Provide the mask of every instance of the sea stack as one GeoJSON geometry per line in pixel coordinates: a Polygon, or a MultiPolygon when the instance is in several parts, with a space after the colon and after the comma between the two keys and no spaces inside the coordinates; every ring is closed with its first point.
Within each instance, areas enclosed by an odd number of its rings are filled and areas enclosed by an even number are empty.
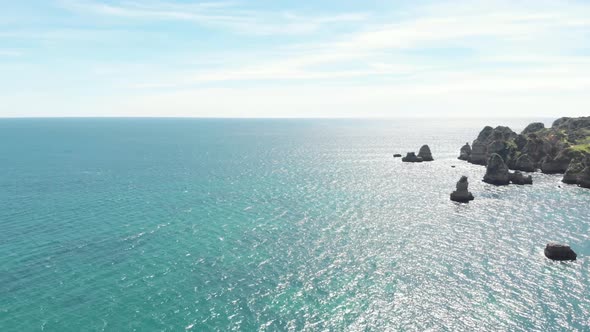
{"type": "Polygon", "coordinates": [[[452,192],[450,195],[450,199],[453,201],[463,203],[467,203],[472,200],[474,200],[474,197],[471,192],[468,191],[468,179],[466,176],[462,176],[456,185],[456,191],[452,192]]]}
{"type": "Polygon", "coordinates": [[[484,182],[496,185],[505,185],[509,184],[510,180],[510,176],[508,168],[500,155],[494,153],[490,157],[487,163],[486,173],[483,179],[484,182]]]}
{"type": "Polygon", "coordinates": [[[554,243],[548,243],[544,251],[545,256],[550,259],[558,261],[563,261],[576,260],[577,254],[567,245],[560,244],[554,243]]]}
{"type": "Polygon", "coordinates": [[[468,161],[470,157],[472,152],[471,147],[468,142],[460,149],[460,156],[457,158],[460,160],[468,161]]]}
{"type": "Polygon", "coordinates": [[[423,161],[433,161],[433,157],[432,156],[431,151],[428,145],[423,145],[420,149],[418,155],[418,157],[421,157],[423,161]]]}
{"type": "Polygon", "coordinates": [[[402,158],[402,161],[405,162],[421,162],[424,160],[421,158],[422,157],[416,156],[414,152],[408,152],[406,156],[402,158]]]}

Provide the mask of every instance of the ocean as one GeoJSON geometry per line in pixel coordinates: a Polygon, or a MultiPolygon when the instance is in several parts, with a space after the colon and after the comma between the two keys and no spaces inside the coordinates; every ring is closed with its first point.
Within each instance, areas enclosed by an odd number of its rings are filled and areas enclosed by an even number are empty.
{"type": "Polygon", "coordinates": [[[460,331],[590,331],[590,190],[560,183],[561,176],[533,173],[534,185],[497,187],[481,182],[485,168],[457,160],[461,145],[473,140],[484,125],[507,125],[520,132],[529,122],[543,120],[548,126],[553,119],[395,119],[380,120],[332,119],[273,120],[269,119],[4,119],[0,120],[0,331],[460,331]],[[570,244],[578,254],[578,261],[563,263],[546,260],[542,251],[550,240],[570,244]],[[448,196],[461,176],[467,174],[475,200],[468,204],[451,203],[448,196]],[[418,150],[422,144],[429,144],[436,161],[417,164],[403,163],[392,154],[418,150]]]}

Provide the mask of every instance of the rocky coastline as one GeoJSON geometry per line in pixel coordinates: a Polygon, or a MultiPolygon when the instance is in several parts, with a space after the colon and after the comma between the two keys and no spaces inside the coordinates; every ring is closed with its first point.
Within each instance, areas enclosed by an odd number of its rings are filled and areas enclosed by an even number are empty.
{"type": "Polygon", "coordinates": [[[540,171],[546,174],[564,174],[563,183],[574,184],[590,189],[590,117],[571,118],[565,117],[555,120],[550,128],[546,128],[544,124],[539,122],[531,123],[519,134],[504,126],[493,127],[489,126],[484,127],[472,144],[466,143],[460,150],[458,159],[489,167],[483,181],[494,184],[503,185],[511,182],[517,184],[530,184],[529,177],[523,175],[519,172],[535,172],[540,171]],[[508,169],[518,172],[509,173],[508,169]]]}
{"type": "MultiPolygon", "coordinates": [[[[533,185],[532,175],[521,173],[526,172],[530,173],[540,171],[547,174],[563,174],[562,182],[568,184],[574,184],[584,188],[590,188],[590,117],[580,117],[578,118],[562,118],[555,120],[550,128],[545,128],[544,124],[539,122],[530,123],[519,135],[504,125],[493,128],[489,126],[484,127],[472,144],[467,143],[460,148],[458,159],[474,164],[486,166],[486,172],[482,181],[494,185],[507,185],[511,183],[517,185],[533,185]]],[[[544,251],[545,256],[549,259],[556,261],[571,261],[577,259],[577,255],[568,244],[548,243],[544,251]]],[[[474,195],[468,190],[468,180],[467,176],[462,176],[456,185],[456,190],[450,194],[450,200],[459,203],[468,203],[474,199],[474,195]]],[[[420,148],[418,155],[413,152],[408,152],[406,156],[402,158],[402,162],[416,162],[433,161],[432,154],[427,144],[420,148]]],[[[402,155],[394,154],[394,158],[402,155]]]]}

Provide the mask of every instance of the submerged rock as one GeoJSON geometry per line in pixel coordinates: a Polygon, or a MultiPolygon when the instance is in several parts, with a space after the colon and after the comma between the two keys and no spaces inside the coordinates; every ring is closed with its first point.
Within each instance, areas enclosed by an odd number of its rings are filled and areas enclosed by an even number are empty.
{"type": "Polygon", "coordinates": [[[423,161],[433,161],[433,157],[432,156],[431,151],[428,145],[423,145],[420,149],[418,155],[418,157],[421,157],[423,161]]]}
{"type": "Polygon", "coordinates": [[[570,246],[561,244],[553,243],[548,243],[544,251],[545,256],[550,259],[559,261],[572,260],[576,260],[577,254],[572,250],[570,246]]]}
{"type": "Polygon", "coordinates": [[[486,172],[483,179],[484,182],[496,185],[505,185],[509,184],[510,180],[510,175],[509,170],[501,156],[497,154],[492,154],[488,160],[487,165],[486,172]]]}
{"type": "Polygon", "coordinates": [[[468,179],[466,176],[462,176],[456,185],[456,191],[452,192],[450,195],[450,199],[453,201],[464,203],[468,203],[469,201],[474,200],[474,197],[471,192],[468,191],[468,179]]]}
{"type": "Polygon", "coordinates": [[[533,184],[532,176],[531,175],[525,176],[519,171],[515,171],[515,172],[510,174],[510,181],[514,184],[520,185],[533,184]]]}
{"type": "Polygon", "coordinates": [[[460,155],[458,158],[458,159],[468,161],[472,152],[471,147],[468,142],[460,149],[460,155]]]}
{"type": "Polygon", "coordinates": [[[402,158],[402,161],[405,162],[421,162],[424,160],[421,158],[422,157],[416,156],[414,152],[408,152],[406,156],[402,158]]]}
{"type": "Polygon", "coordinates": [[[535,164],[529,156],[528,154],[524,154],[519,157],[518,158],[515,163],[514,168],[515,169],[520,171],[533,172],[536,170],[535,164]]]}

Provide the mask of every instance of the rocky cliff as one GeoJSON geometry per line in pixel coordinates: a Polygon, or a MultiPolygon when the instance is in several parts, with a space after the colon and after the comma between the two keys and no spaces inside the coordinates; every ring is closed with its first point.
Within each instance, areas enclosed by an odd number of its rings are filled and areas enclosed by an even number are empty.
{"type": "MultiPolygon", "coordinates": [[[[590,155],[590,117],[569,118],[565,117],[554,121],[550,128],[545,128],[544,123],[531,123],[519,135],[504,125],[493,128],[489,126],[484,127],[472,144],[469,150],[467,145],[462,147],[460,151],[460,158],[474,164],[486,165],[492,154],[499,154],[509,169],[530,172],[540,170],[545,173],[565,173],[573,160],[582,160],[590,155]]],[[[579,166],[572,170],[578,171],[579,166]]]]}

